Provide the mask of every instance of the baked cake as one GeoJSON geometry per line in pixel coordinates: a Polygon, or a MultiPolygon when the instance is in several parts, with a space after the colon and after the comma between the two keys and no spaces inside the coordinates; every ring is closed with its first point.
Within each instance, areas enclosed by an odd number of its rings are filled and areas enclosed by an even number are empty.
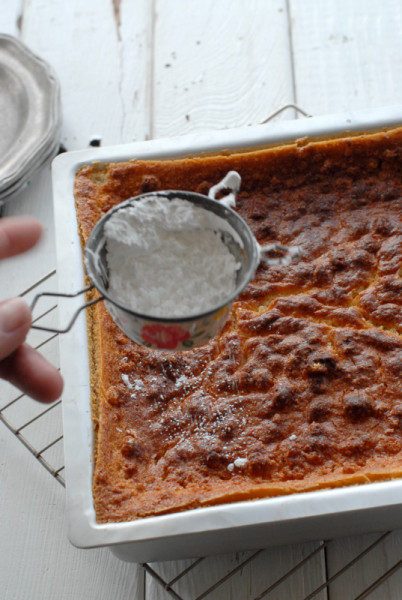
{"type": "Polygon", "coordinates": [[[261,244],[277,243],[302,246],[303,257],[289,266],[267,267],[261,264],[254,279],[233,305],[230,319],[221,334],[203,346],[179,353],[149,350],[130,341],[116,326],[101,302],[90,309],[88,319],[95,448],[93,491],[97,519],[100,523],[130,520],[209,505],[392,479],[402,474],[402,128],[318,141],[301,140],[278,147],[161,161],[132,161],[115,164],[94,163],[80,168],[76,175],[75,196],[80,235],[84,246],[96,221],[115,204],[140,193],[165,189],[185,189],[205,193],[231,170],[239,171],[242,181],[236,209],[246,221],[261,244]]]}

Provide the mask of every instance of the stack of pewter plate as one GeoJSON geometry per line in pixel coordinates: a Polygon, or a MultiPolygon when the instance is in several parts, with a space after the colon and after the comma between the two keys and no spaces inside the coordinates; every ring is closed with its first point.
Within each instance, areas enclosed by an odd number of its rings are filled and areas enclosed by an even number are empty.
{"type": "Polygon", "coordinates": [[[18,40],[8,35],[0,35],[0,206],[26,185],[37,170],[57,154],[60,143],[61,116],[60,93],[58,81],[49,65],[35,55],[18,40]]]}

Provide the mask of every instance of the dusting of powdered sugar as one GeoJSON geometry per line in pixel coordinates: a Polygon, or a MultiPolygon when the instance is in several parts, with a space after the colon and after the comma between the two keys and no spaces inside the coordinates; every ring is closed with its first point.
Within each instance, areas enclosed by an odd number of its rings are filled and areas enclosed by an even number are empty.
{"type": "Polygon", "coordinates": [[[234,471],[235,467],[240,468],[241,468],[245,467],[248,461],[248,459],[246,458],[238,457],[231,463],[227,465],[227,469],[232,472],[234,471]]]}
{"type": "Polygon", "coordinates": [[[141,199],[115,212],[105,224],[105,232],[109,278],[108,291],[112,299],[138,313],[163,318],[187,317],[212,310],[225,302],[235,290],[237,271],[240,265],[223,241],[222,232],[229,233],[236,242],[241,244],[239,237],[227,221],[193,203],[177,198],[168,199],[157,195],[152,195],[141,199]]]}
{"type": "Polygon", "coordinates": [[[133,385],[131,383],[128,375],[123,373],[122,375],[121,373],[121,378],[123,382],[129,390],[133,389],[133,385]]]}

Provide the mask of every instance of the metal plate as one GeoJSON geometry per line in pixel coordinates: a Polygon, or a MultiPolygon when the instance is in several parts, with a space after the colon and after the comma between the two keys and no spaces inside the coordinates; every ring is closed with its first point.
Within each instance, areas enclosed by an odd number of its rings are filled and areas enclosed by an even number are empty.
{"type": "Polygon", "coordinates": [[[58,82],[51,68],[42,60],[36,56],[20,42],[11,36],[0,35],[0,194],[8,188],[13,188],[19,180],[27,178],[37,166],[41,165],[53,146],[60,127],[60,96],[58,82]]]}
{"type": "Polygon", "coordinates": [[[54,142],[41,156],[37,163],[31,165],[24,171],[23,175],[6,188],[0,191],[0,208],[15,194],[29,185],[30,179],[34,174],[38,170],[47,163],[48,163],[59,153],[60,143],[57,137],[54,142]]]}

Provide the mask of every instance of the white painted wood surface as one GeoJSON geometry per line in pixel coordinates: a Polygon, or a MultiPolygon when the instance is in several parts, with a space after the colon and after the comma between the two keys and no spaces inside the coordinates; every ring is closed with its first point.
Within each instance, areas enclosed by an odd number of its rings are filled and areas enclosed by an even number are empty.
{"type": "MultiPolygon", "coordinates": [[[[402,3],[398,0],[217,0],[66,0],[0,0],[0,32],[17,36],[56,69],[62,88],[63,116],[62,144],[69,150],[86,148],[92,139],[100,139],[104,145],[259,123],[280,106],[294,102],[313,115],[401,103],[402,93],[402,3]]],[[[6,600],[80,599],[97,600],[115,599],[162,600],[171,596],[139,566],[119,562],[108,550],[77,550],[67,542],[63,489],[0,422],[0,597],[6,600]]],[[[262,551],[209,594],[206,598],[244,600],[260,597],[280,577],[317,549],[317,553],[265,597],[296,600],[304,598],[324,582],[324,553],[316,542],[262,551]]],[[[30,185],[6,206],[5,215],[34,214],[44,223],[45,235],[36,249],[26,255],[0,263],[0,299],[20,293],[56,267],[54,240],[50,169],[48,165],[33,177],[30,185]]],[[[402,532],[394,531],[331,585],[331,600],[352,600],[402,558],[402,532]]],[[[197,564],[172,586],[184,599],[194,599],[252,555],[248,553],[209,558],[197,564]]],[[[375,534],[330,541],[325,548],[329,578],[378,538],[375,534]]],[[[38,447],[61,433],[59,406],[40,425],[25,432],[38,447]]],[[[369,595],[372,600],[401,598],[402,568],[369,595]]],[[[7,413],[16,426],[26,422],[42,407],[25,398],[7,413]]],[[[194,561],[173,561],[149,566],[166,581],[171,581],[194,561]]],[[[0,408],[17,395],[10,386],[0,384],[0,408]]],[[[56,340],[43,346],[42,351],[58,364],[56,340]]],[[[52,449],[52,465],[62,461],[61,447],[52,449]]],[[[296,114],[290,109],[277,118],[293,118],[296,114]]],[[[313,597],[323,600],[328,597],[324,589],[313,597]]],[[[35,333],[31,343],[41,342],[35,333]]]]}

